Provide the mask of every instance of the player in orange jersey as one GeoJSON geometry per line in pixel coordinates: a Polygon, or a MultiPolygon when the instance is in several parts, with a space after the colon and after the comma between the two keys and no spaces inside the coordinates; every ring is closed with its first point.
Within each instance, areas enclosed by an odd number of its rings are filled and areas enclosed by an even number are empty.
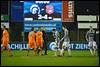
{"type": "Polygon", "coordinates": [[[36,47],[37,49],[35,39],[36,36],[34,35],[36,35],[34,31],[34,28],[32,28],[30,32],[28,34],[28,49],[29,47],[28,51],[27,56],[29,55],[29,51],[32,47],[34,50],[34,55],[36,55],[36,47]]]}
{"type": "Polygon", "coordinates": [[[38,30],[36,34],[36,42],[38,51],[38,55],[40,51],[40,55],[43,55],[43,43],[44,43],[42,30],[41,28],[38,28],[38,30]]]}
{"type": "Polygon", "coordinates": [[[8,48],[9,36],[9,34],[7,30],[6,31],[6,26],[3,26],[3,30],[2,39],[1,38],[2,44],[1,53],[3,53],[4,49],[8,49],[8,52],[9,56],[13,56],[10,48],[8,48]]]}

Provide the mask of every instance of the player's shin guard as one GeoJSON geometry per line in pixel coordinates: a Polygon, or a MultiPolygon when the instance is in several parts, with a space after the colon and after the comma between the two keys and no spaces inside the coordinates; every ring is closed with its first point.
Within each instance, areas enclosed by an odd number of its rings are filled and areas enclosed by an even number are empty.
{"type": "Polygon", "coordinates": [[[93,57],[93,52],[91,48],[90,47],[90,52],[93,57]]]}
{"type": "Polygon", "coordinates": [[[29,54],[29,50],[28,48],[27,57],[29,54]]]}
{"type": "Polygon", "coordinates": [[[3,53],[3,49],[1,49],[1,53],[3,53]]]}
{"type": "Polygon", "coordinates": [[[43,50],[44,49],[40,48],[40,55],[43,55],[43,50]]]}
{"type": "Polygon", "coordinates": [[[93,49],[94,55],[96,55],[96,49],[95,48],[93,49]]]}
{"type": "Polygon", "coordinates": [[[72,49],[68,48],[68,53],[70,57],[71,55],[71,50],[72,49]]]}
{"type": "Polygon", "coordinates": [[[58,48],[57,53],[58,57],[60,54],[60,50],[61,52],[60,48],[58,48]]]}
{"type": "Polygon", "coordinates": [[[1,53],[3,53],[3,47],[1,50],[1,53]]]}
{"type": "Polygon", "coordinates": [[[12,52],[11,49],[8,49],[8,52],[9,56],[12,56],[12,52]]]}
{"type": "Polygon", "coordinates": [[[63,47],[60,52],[60,56],[63,56],[64,51],[63,47]]]}
{"type": "Polygon", "coordinates": [[[35,48],[34,53],[34,55],[37,55],[37,50],[35,48]]]}
{"type": "Polygon", "coordinates": [[[54,56],[57,56],[57,50],[56,48],[54,56]]]}
{"type": "Polygon", "coordinates": [[[3,52],[5,48],[6,47],[2,47],[1,49],[1,53],[3,53],[3,52]]]}

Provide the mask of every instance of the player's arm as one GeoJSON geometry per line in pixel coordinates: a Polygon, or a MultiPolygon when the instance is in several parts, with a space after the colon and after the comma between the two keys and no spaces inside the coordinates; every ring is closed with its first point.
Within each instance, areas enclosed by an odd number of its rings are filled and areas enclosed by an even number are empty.
{"type": "Polygon", "coordinates": [[[8,41],[9,43],[9,33],[7,31],[8,41]]]}
{"type": "Polygon", "coordinates": [[[3,31],[2,34],[1,43],[3,40],[3,31]]]}
{"type": "Polygon", "coordinates": [[[28,40],[29,42],[30,33],[28,33],[28,40]]]}
{"type": "Polygon", "coordinates": [[[85,36],[86,40],[87,42],[88,40],[88,35],[89,31],[88,31],[85,36]]]}
{"type": "Polygon", "coordinates": [[[62,39],[59,41],[63,41],[65,38],[67,34],[65,30],[64,32],[64,35],[62,39]]]}

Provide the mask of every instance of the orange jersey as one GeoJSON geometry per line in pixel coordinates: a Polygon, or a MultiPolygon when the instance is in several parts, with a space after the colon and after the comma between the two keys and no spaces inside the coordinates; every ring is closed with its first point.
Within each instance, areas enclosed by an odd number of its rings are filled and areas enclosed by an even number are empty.
{"type": "Polygon", "coordinates": [[[43,42],[44,42],[42,35],[44,34],[40,31],[39,30],[36,34],[36,42],[37,46],[43,46],[43,42]]]}
{"type": "Polygon", "coordinates": [[[35,34],[32,30],[32,32],[29,32],[28,35],[28,42],[29,46],[31,46],[32,49],[34,45],[34,48],[36,46],[35,39],[35,34]]]}
{"type": "Polygon", "coordinates": [[[3,32],[2,40],[2,44],[3,46],[7,46],[8,44],[9,37],[8,32],[9,31],[5,30],[3,32]]]}

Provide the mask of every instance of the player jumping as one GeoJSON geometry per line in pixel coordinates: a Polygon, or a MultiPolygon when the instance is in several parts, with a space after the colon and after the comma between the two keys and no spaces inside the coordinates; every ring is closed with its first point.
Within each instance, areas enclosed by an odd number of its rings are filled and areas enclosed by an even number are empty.
{"type": "Polygon", "coordinates": [[[93,30],[92,26],[90,26],[90,30],[86,33],[86,39],[88,43],[89,49],[92,56],[96,55],[96,51],[97,47],[96,42],[94,40],[95,31],[93,30]]]}

